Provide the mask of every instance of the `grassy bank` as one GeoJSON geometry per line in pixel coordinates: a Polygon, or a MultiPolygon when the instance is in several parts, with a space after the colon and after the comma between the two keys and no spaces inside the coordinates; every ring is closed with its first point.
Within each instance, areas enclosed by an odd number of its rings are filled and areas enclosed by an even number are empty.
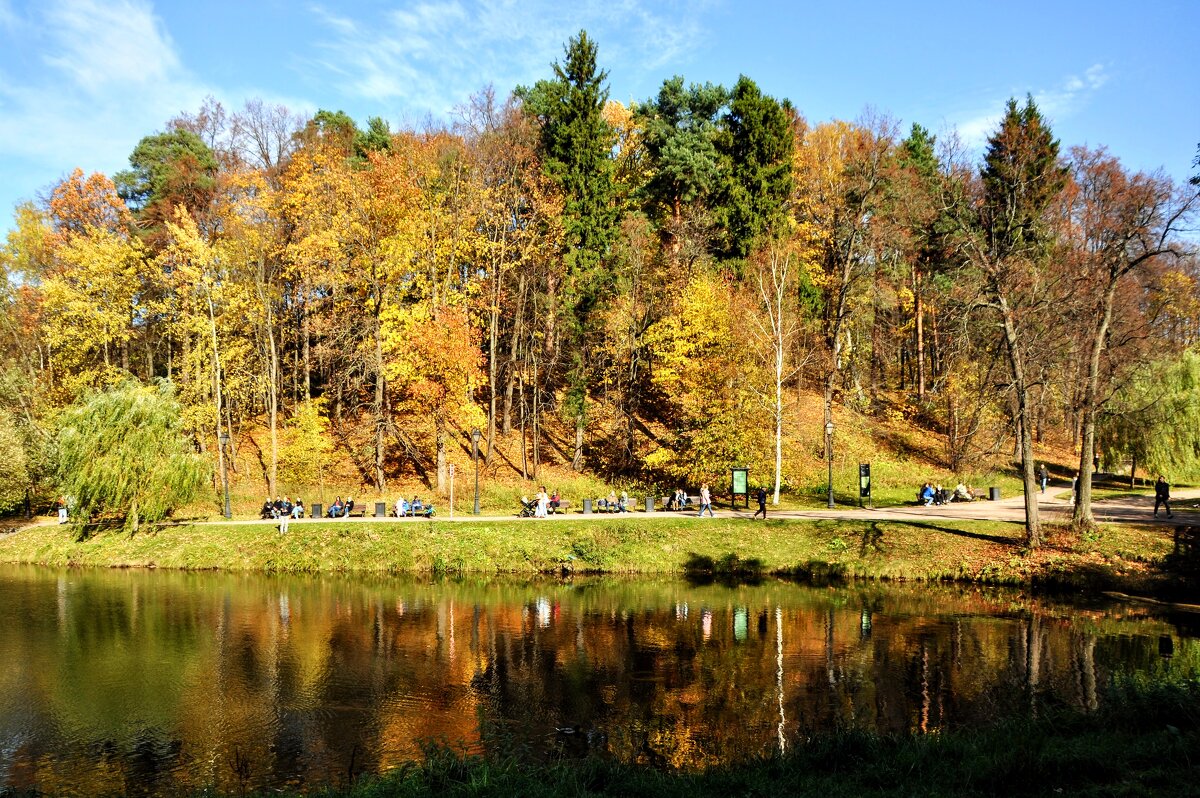
{"type": "Polygon", "coordinates": [[[689,571],[748,574],[763,573],[894,579],[959,580],[1001,584],[1052,583],[1129,590],[1157,589],[1165,582],[1172,546],[1171,531],[1165,528],[1107,525],[1083,537],[1061,528],[1050,528],[1046,545],[1034,552],[1023,550],[1021,525],[996,521],[928,522],[792,519],[757,522],[734,518],[698,519],[666,516],[553,521],[517,520],[505,521],[293,522],[286,537],[272,523],[170,525],[132,535],[105,531],[78,541],[68,529],[54,525],[33,527],[0,539],[0,562],[45,564],[50,566],[147,567],[308,573],[325,572],[602,573],[659,574],[689,571]]]}

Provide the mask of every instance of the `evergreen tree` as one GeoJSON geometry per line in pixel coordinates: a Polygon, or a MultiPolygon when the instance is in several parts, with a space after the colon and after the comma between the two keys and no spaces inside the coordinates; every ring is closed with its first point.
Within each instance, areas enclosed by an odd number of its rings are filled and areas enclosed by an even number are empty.
{"type": "Polygon", "coordinates": [[[606,86],[607,72],[597,68],[597,47],[584,30],[565,47],[565,62],[553,64],[554,80],[537,82],[532,89],[518,88],[517,95],[541,123],[540,147],[546,172],[559,188],[563,202],[563,256],[568,278],[564,288],[564,314],[567,324],[571,357],[567,377],[567,394],[564,410],[575,420],[576,436],[573,459],[574,469],[581,470],[583,435],[586,424],[589,370],[588,343],[594,335],[596,304],[611,286],[611,273],[603,266],[617,231],[611,151],[616,138],[602,114],[608,95],[606,86]]]}
{"type": "Polygon", "coordinates": [[[686,206],[708,200],[718,188],[721,175],[721,159],[715,143],[719,129],[717,116],[728,97],[726,90],[710,83],[684,87],[683,77],[677,76],[664,82],[656,98],[635,108],[641,119],[649,178],[641,190],[649,217],[662,229],[671,229],[668,238],[674,238],[686,206]]]}
{"type": "Polygon", "coordinates": [[[197,134],[183,128],[143,137],[130,156],[131,169],[117,173],[113,178],[121,198],[143,219],[156,223],[171,217],[175,206],[181,204],[193,213],[207,206],[215,190],[218,162],[212,151],[197,134]]]}
{"type": "Polygon", "coordinates": [[[209,477],[209,465],[183,433],[180,408],[170,383],[163,381],[152,387],[131,380],[113,389],[95,394],[65,410],[60,420],[57,444],[57,474],[60,491],[70,498],[77,521],[85,523],[102,516],[122,519],[125,529],[135,533],[143,521],[154,522],[165,518],[173,509],[194,499],[209,477]]]}
{"type": "Polygon", "coordinates": [[[1059,145],[1030,96],[1022,109],[1011,98],[997,132],[990,137],[981,174],[982,194],[977,216],[979,236],[967,246],[972,260],[982,271],[987,305],[999,316],[1010,373],[1013,396],[1012,414],[1024,485],[1027,542],[1032,548],[1041,544],[1033,450],[1033,416],[1029,389],[1034,378],[1032,358],[1039,352],[1035,343],[1048,329],[1047,311],[1054,303],[1049,281],[1038,279],[1046,265],[1045,251],[1049,240],[1045,216],[1048,208],[1065,185],[1067,170],[1058,163],[1059,145]]]}
{"type": "Polygon", "coordinates": [[[792,160],[794,145],[790,106],[763,94],[754,82],[742,75],[733,89],[727,112],[723,117],[718,144],[727,172],[721,213],[726,231],[724,253],[728,258],[745,259],[762,235],[780,228],[785,218],[786,204],[792,192],[792,160]]]}
{"type": "Polygon", "coordinates": [[[984,194],[982,220],[994,258],[1001,259],[1020,254],[1030,255],[1042,247],[1047,239],[1044,218],[1045,211],[1066,184],[1068,169],[1059,164],[1059,141],[1054,138],[1048,125],[1030,95],[1023,107],[1018,107],[1016,99],[1009,99],[999,129],[989,139],[982,175],[984,194]]]}

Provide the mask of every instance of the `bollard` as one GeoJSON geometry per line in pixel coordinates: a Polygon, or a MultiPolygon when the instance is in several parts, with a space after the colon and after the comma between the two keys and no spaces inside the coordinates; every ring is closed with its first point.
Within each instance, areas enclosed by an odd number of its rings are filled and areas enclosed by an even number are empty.
{"type": "Polygon", "coordinates": [[[593,511],[592,506],[593,500],[589,498],[583,500],[583,508],[582,510],[583,514],[592,514],[593,511]]]}
{"type": "Polygon", "coordinates": [[[322,504],[318,503],[311,504],[310,518],[322,518],[322,504]]]}
{"type": "Polygon", "coordinates": [[[376,502],[375,507],[374,518],[385,518],[387,514],[386,503],[382,502],[376,502]]]}
{"type": "Polygon", "coordinates": [[[648,513],[653,513],[655,510],[656,501],[655,497],[652,495],[645,498],[645,511],[648,513]]]}
{"type": "Polygon", "coordinates": [[[989,501],[999,501],[1001,497],[1000,492],[1000,488],[993,486],[989,488],[989,501]]]}

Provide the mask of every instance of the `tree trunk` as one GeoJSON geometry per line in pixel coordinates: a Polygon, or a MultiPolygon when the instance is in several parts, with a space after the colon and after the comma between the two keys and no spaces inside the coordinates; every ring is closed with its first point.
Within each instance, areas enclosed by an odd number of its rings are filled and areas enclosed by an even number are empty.
{"type": "Polygon", "coordinates": [[[311,340],[309,316],[307,299],[308,293],[306,286],[302,284],[303,297],[301,303],[301,317],[304,384],[304,400],[309,402],[312,398],[311,363],[311,340]]]}
{"type": "Polygon", "coordinates": [[[1102,312],[1093,334],[1083,401],[1083,416],[1079,468],[1079,490],[1072,521],[1078,526],[1092,528],[1095,522],[1091,507],[1091,488],[1095,442],[1095,425],[1099,379],[1100,361],[1111,319],[1116,283],[1114,278],[1109,284],[1103,298],[1102,312]]]}
{"type": "Polygon", "coordinates": [[[1009,363],[1012,370],[1015,401],[1014,413],[1017,429],[1018,444],[1024,493],[1024,502],[1027,545],[1035,549],[1042,543],[1037,501],[1038,493],[1034,465],[1031,429],[1031,417],[1023,353],[1021,352],[1015,318],[1006,300],[994,291],[999,307],[1009,363]]]}
{"type": "Polygon", "coordinates": [[[436,490],[439,495],[447,493],[447,483],[448,477],[446,443],[446,433],[444,421],[440,417],[436,424],[436,490]]]}
{"type": "Polygon", "coordinates": [[[583,470],[583,449],[586,423],[584,413],[578,413],[575,419],[575,437],[573,450],[572,467],[574,471],[579,472],[583,470]]]}
{"type": "Polygon", "coordinates": [[[375,489],[381,495],[385,489],[386,485],[384,470],[386,450],[386,421],[384,411],[384,386],[382,334],[377,311],[373,330],[374,340],[374,355],[375,385],[373,407],[375,418],[375,489]]]}
{"type": "Polygon", "coordinates": [[[915,344],[917,369],[917,396],[919,401],[924,401],[926,389],[926,368],[922,298],[920,276],[919,270],[914,266],[912,273],[912,285],[914,297],[914,316],[916,340],[915,344]]]}
{"type": "Polygon", "coordinates": [[[269,363],[268,388],[270,438],[271,444],[268,493],[273,496],[278,494],[277,478],[278,474],[278,376],[279,372],[278,353],[278,348],[276,344],[274,328],[268,313],[268,326],[269,363]]]}

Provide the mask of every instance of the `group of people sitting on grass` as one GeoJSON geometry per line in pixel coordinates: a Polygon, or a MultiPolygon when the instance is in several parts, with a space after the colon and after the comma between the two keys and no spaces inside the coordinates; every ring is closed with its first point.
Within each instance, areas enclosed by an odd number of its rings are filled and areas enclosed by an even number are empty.
{"type": "Polygon", "coordinates": [[[926,481],[918,493],[918,502],[925,506],[942,505],[952,502],[970,502],[977,498],[976,494],[970,487],[961,482],[951,491],[945,489],[939,484],[932,484],[926,481]]]}
{"type": "Polygon", "coordinates": [[[294,504],[289,497],[285,496],[281,498],[277,496],[273,502],[268,496],[259,514],[262,519],[300,518],[304,516],[305,508],[302,500],[298,498],[294,504]]]}
{"type": "Polygon", "coordinates": [[[401,497],[396,500],[394,507],[394,514],[396,518],[409,517],[419,517],[432,518],[434,514],[434,507],[432,503],[426,504],[418,497],[414,496],[411,502],[401,497]]]}

